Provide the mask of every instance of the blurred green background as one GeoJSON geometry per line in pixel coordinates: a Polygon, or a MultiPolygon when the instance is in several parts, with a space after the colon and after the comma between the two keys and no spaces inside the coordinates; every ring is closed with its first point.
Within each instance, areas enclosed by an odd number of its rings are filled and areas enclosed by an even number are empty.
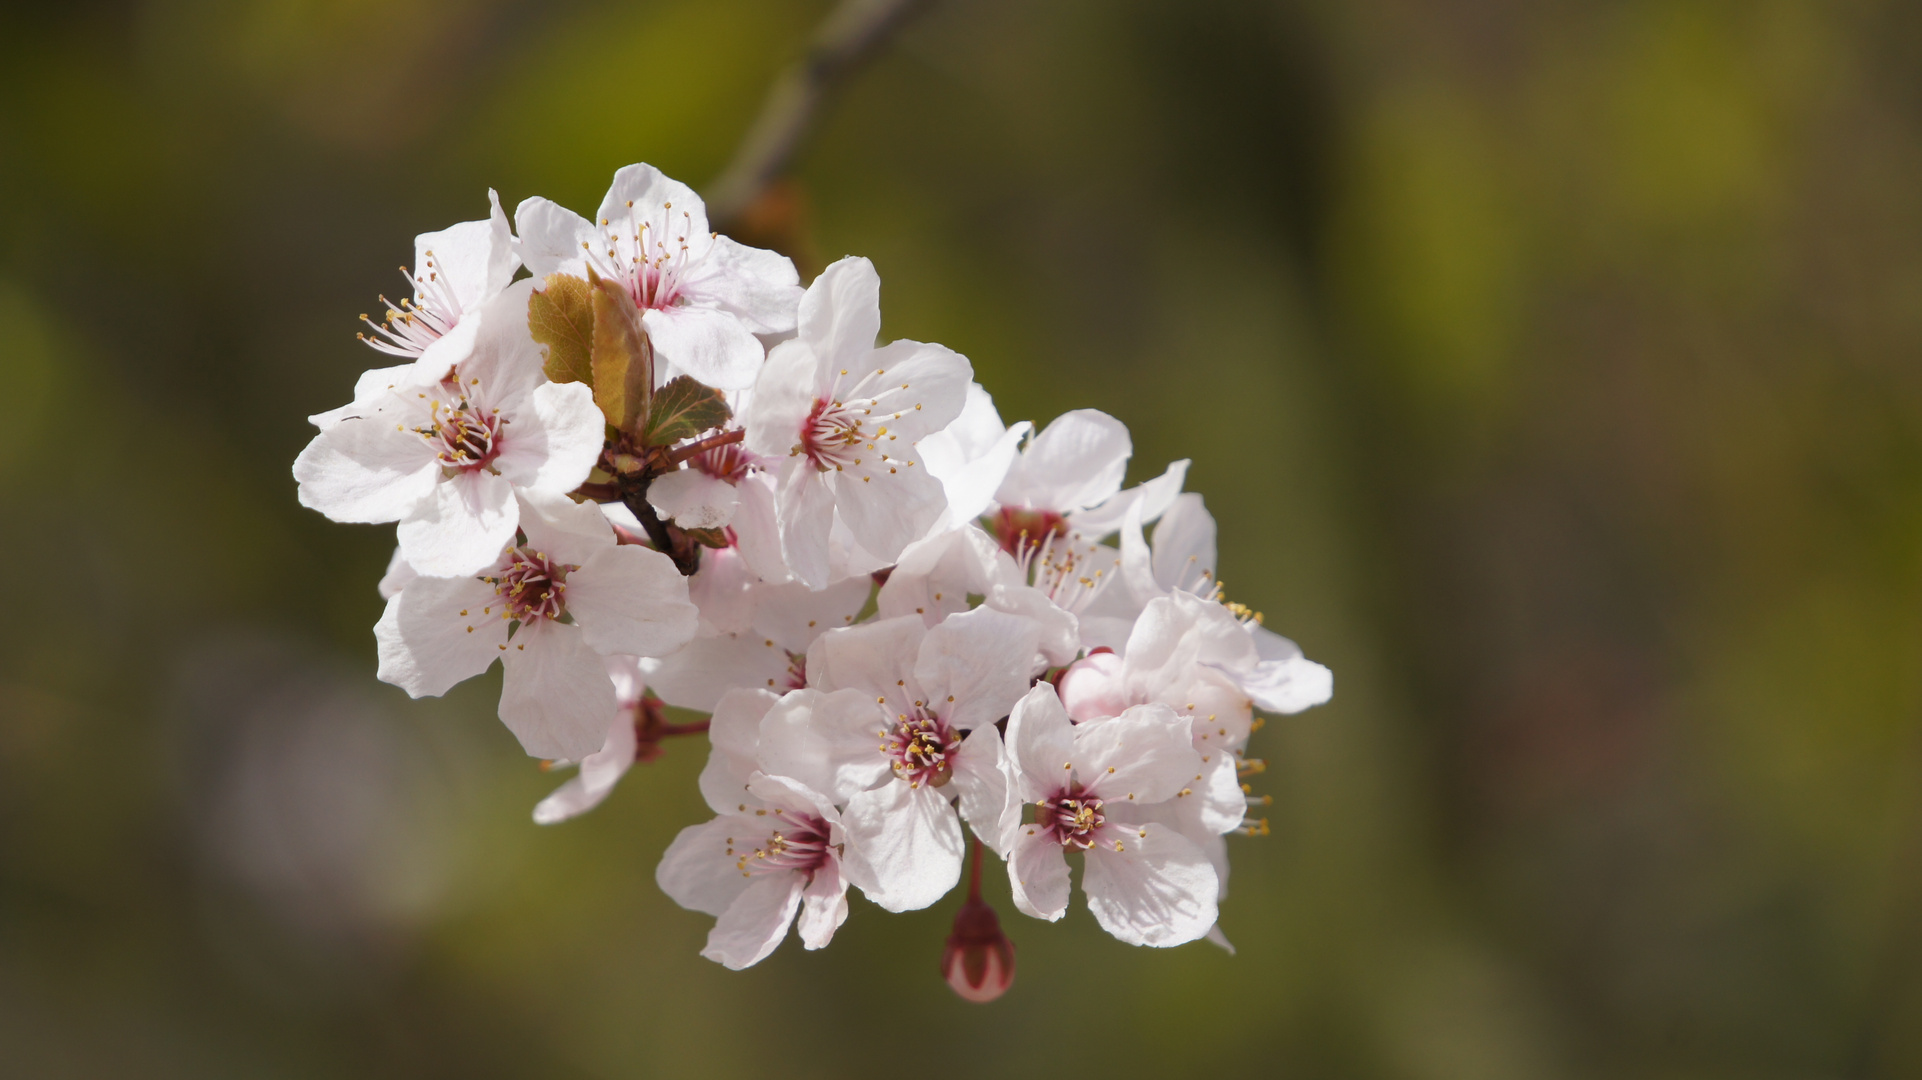
{"type": "Polygon", "coordinates": [[[296,505],[289,468],[313,412],[341,403],[372,355],[351,336],[420,233],[536,193],[591,211],[616,166],[643,159],[699,186],[719,172],[774,76],[828,8],[819,0],[79,0],[0,13],[0,717],[0,1073],[13,1077],[1250,1076],[1429,1078],[1922,1076],[1922,7],[1899,0],[1049,0],[942,0],[837,99],[796,168],[808,252],[868,254],[883,272],[886,331],[962,350],[1010,420],[1094,405],[1132,425],[1138,478],[1183,455],[1222,526],[1222,570],[1233,591],[1338,673],[1336,701],[1258,734],[1274,835],[1237,841],[1223,926],[1241,949],[1132,950],[1103,937],[1082,908],[1054,927],[1018,917],[992,882],[1021,963],[1013,992],[985,1008],[956,1000],[935,970],[954,906],[891,918],[862,900],[832,947],[732,974],[696,956],[709,922],[659,895],[652,866],[676,829],[699,819],[699,745],[675,744],[584,821],[539,829],[528,811],[552,785],[491,716],[498,675],[419,704],[374,680],[373,624],[391,529],[333,525],[296,505]]]}

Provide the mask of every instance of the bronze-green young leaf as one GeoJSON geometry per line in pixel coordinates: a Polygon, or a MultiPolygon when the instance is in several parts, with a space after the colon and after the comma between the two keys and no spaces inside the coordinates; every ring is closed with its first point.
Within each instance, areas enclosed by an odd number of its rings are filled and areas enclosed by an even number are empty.
{"type": "Polygon", "coordinates": [[[557,383],[578,382],[594,385],[591,357],[594,332],[594,316],[590,284],[583,279],[565,274],[552,274],[529,297],[529,330],[534,340],[547,348],[544,370],[550,380],[557,383]]]}
{"type": "Polygon", "coordinates": [[[623,431],[632,431],[647,412],[653,377],[652,346],[640,323],[639,313],[624,286],[615,281],[596,277],[591,282],[593,326],[591,361],[595,400],[609,424],[623,431]]]}
{"type": "Polygon", "coordinates": [[[648,417],[644,440],[650,446],[666,446],[695,436],[706,430],[720,426],[730,419],[731,413],[721,393],[685,375],[680,375],[655,391],[648,417]]]}

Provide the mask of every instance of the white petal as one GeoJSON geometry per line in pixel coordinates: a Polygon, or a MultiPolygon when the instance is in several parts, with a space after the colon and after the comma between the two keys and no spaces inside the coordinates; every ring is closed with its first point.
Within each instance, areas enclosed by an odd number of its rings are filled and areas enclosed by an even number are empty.
{"type": "Polygon", "coordinates": [[[720,389],[743,389],[753,385],[765,358],[764,350],[751,331],[734,315],[717,309],[687,306],[678,306],[645,310],[641,321],[656,351],[656,355],[706,385],[720,389]]]}
{"type": "Polygon", "coordinates": [[[1029,802],[1050,796],[1068,781],[1075,752],[1075,731],[1052,686],[1044,681],[1033,687],[1013,708],[1006,734],[1006,746],[1018,785],[1020,801],[1029,802]]]}
{"type": "Polygon", "coordinates": [[[419,575],[405,559],[397,546],[384,573],[377,585],[377,591],[383,600],[391,599],[419,575]]]}
{"type": "Polygon", "coordinates": [[[293,468],[300,504],[317,510],[337,522],[376,523],[400,520],[432,495],[441,470],[430,448],[413,432],[401,430],[392,418],[377,414],[339,420],[316,436],[297,458],[293,468]]]}
{"type": "Polygon", "coordinates": [[[945,494],[940,482],[919,465],[891,465],[871,456],[834,474],[834,506],[855,540],[868,551],[889,563],[896,559],[907,545],[925,536],[945,510],[945,494]]]}
{"type": "Polygon", "coordinates": [[[1116,494],[1095,507],[1070,514],[1067,521],[1073,530],[1090,539],[1101,539],[1122,527],[1123,520],[1130,509],[1138,507],[1143,523],[1153,522],[1162,515],[1179,495],[1190,462],[1185,459],[1170,464],[1161,476],[1116,494]]]}
{"type": "Polygon", "coordinates": [[[1072,663],[1082,650],[1081,620],[1075,615],[1061,608],[1039,590],[1029,586],[996,584],[986,597],[984,606],[1023,618],[1033,623],[1037,633],[1036,646],[1046,667],[1072,663]]]}
{"type": "Polygon", "coordinates": [[[443,577],[475,574],[495,563],[513,536],[521,515],[510,484],[502,477],[482,471],[457,475],[436,485],[432,497],[424,501],[397,527],[397,538],[405,558],[420,574],[443,577]]]}
{"type": "Polygon", "coordinates": [[[743,841],[751,851],[754,838],[765,833],[753,819],[726,813],[710,821],[682,829],[664,855],[656,870],[656,883],[668,897],[684,908],[716,916],[721,915],[739,898],[751,879],[738,866],[740,856],[730,838],[743,841]]]}
{"type": "Polygon", "coordinates": [[[604,441],[604,421],[588,386],[577,383],[542,383],[530,394],[529,407],[520,411],[502,431],[502,451],[495,466],[519,487],[558,493],[570,492],[585,481],[598,459],[604,441]]]}
{"type": "MultiPolygon", "coordinates": [[[[930,628],[949,615],[969,610],[969,594],[985,595],[992,591],[1004,570],[1000,563],[1007,558],[992,538],[974,525],[934,534],[905,548],[876,598],[880,616],[887,618],[918,614],[930,628]]],[[[1010,560],[1004,571],[1012,578],[1013,568],[1010,560]]]]}
{"type": "Polygon", "coordinates": [[[1166,826],[1151,822],[1125,831],[1118,841],[1122,848],[1099,844],[1087,852],[1082,883],[1090,911],[1104,930],[1125,943],[1161,947],[1177,945],[1202,938],[1216,923],[1218,881],[1211,863],[1196,845],[1166,826]]]}
{"type": "Polygon", "coordinates": [[[1251,632],[1260,659],[1252,671],[1235,678],[1236,683],[1261,709],[1286,714],[1292,714],[1326,702],[1332,698],[1332,673],[1327,667],[1304,658],[1295,643],[1262,627],[1254,627],[1251,632]]]}
{"type": "Polygon", "coordinates": [[[606,798],[635,761],[636,739],[633,715],[626,709],[617,707],[600,750],[581,760],[578,773],[534,807],[533,818],[537,824],[553,824],[579,815],[593,808],[606,798]]]}
{"type": "Polygon", "coordinates": [[[879,784],[889,775],[890,761],[877,747],[889,725],[887,715],[865,690],[842,690],[830,693],[804,688],[789,693],[767,711],[760,727],[758,759],[763,770],[774,775],[791,778],[837,803],[845,803],[853,794],[879,784]]]}
{"type": "Polygon", "coordinates": [[[777,510],[783,559],[796,577],[813,588],[825,587],[830,579],[829,540],[835,517],[835,494],[824,476],[802,460],[790,461],[778,498],[777,510]]]}
{"type": "Polygon", "coordinates": [[[715,237],[692,288],[704,302],[712,303],[737,316],[748,329],[758,334],[786,333],[795,329],[803,290],[792,260],[775,252],[743,245],[725,236],[715,237]]]}
{"type": "Polygon", "coordinates": [[[798,308],[798,336],[820,357],[824,368],[848,367],[857,378],[873,368],[856,369],[873,349],[880,329],[879,277],[869,260],[851,255],[828,266],[807,289],[798,308]]]}
{"type": "Polygon", "coordinates": [[[973,372],[967,358],[941,345],[903,339],[874,350],[857,365],[849,364],[849,376],[837,377],[836,399],[845,400],[855,396],[872,396],[875,422],[887,425],[893,447],[915,443],[952,423],[963,409],[973,372]],[[867,378],[856,377],[864,372],[873,372],[867,378]]]}
{"type": "Polygon", "coordinates": [[[860,689],[871,698],[880,697],[893,706],[903,706],[919,698],[919,685],[906,685],[927,631],[917,616],[888,619],[835,630],[821,636],[807,652],[807,672],[809,685],[825,690],[860,689]]]}
{"type": "Polygon", "coordinates": [[[658,512],[683,528],[703,529],[724,527],[731,521],[739,503],[739,496],[734,485],[697,469],[684,468],[656,478],[650,485],[647,492],[648,501],[658,512]]]}
{"type": "Polygon", "coordinates": [[[830,861],[814,871],[803,892],[804,903],[795,928],[806,949],[817,950],[829,944],[835,931],[846,921],[849,911],[846,895],[848,884],[836,862],[830,861]]]}
{"type": "Polygon", "coordinates": [[[1112,653],[1098,653],[1077,661],[1059,679],[1059,695],[1070,716],[1077,721],[1089,721],[1117,716],[1132,704],[1124,679],[1124,661],[1120,655],[1112,653]]]}
{"type": "Polygon", "coordinates": [[[799,583],[754,586],[751,590],[754,604],[753,626],[756,631],[772,639],[789,651],[804,654],[820,636],[830,630],[852,625],[872,592],[872,578],[861,576],[837,582],[820,591],[811,591],[799,583]]]}
{"type": "Polygon", "coordinates": [[[580,760],[601,746],[607,716],[617,708],[616,692],[599,656],[587,646],[578,627],[544,621],[521,625],[501,655],[505,669],[499,715],[531,757],[580,760]]]}
{"type": "Polygon", "coordinates": [[[1185,589],[1198,592],[1207,591],[1196,586],[1212,581],[1217,559],[1216,524],[1199,494],[1190,493],[1179,496],[1155,528],[1152,562],[1154,580],[1164,589],[1185,589]]]}
{"type": "Polygon", "coordinates": [[[742,892],[720,917],[710,934],[701,955],[734,970],[742,970],[762,960],[774,950],[785,936],[801,900],[804,886],[802,874],[787,872],[756,875],[742,892]]]}
{"type": "Polygon", "coordinates": [[[1132,706],[1113,719],[1074,728],[1074,765],[1077,779],[1109,801],[1149,804],[1176,797],[1177,793],[1201,780],[1203,771],[1200,755],[1192,745],[1191,721],[1162,704],[1132,706]]]}
{"type": "Polygon", "coordinates": [[[799,444],[803,427],[821,391],[823,362],[807,344],[791,339],[771,349],[758,374],[750,396],[740,413],[747,449],[765,457],[785,458],[799,444]]]}
{"type": "Polygon", "coordinates": [[[1096,410],[1082,409],[1062,414],[1040,432],[1013,465],[996,496],[999,502],[1011,506],[1025,506],[1065,513],[1099,504],[1119,491],[1133,447],[1126,428],[1120,421],[1096,410]]]}
{"type": "Polygon", "coordinates": [[[999,855],[1006,856],[1020,822],[1021,806],[1010,779],[1006,754],[998,730],[991,724],[970,731],[952,758],[953,784],[958,794],[959,809],[962,817],[978,837],[999,855]]]}
{"type": "Polygon", "coordinates": [[[649,684],[668,705],[710,712],[725,693],[733,689],[785,689],[789,672],[789,656],[776,644],[756,634],[696,638],[672,654],[643,663],[649,684]]]}
{"type": "Polygon", "coordinates": [[[1069,870],[1061,843],[1035,826],[1020,826],[1008,864],[1012,898],[1017,909],[1028,916],[1057,922],[1066,913],[1071,889],[1069,870]]]}
{"type": "Polygon", "coordinates": [[[418,578],[389,600],[375,628],[379,657],[378,679],[405,689],[413,697],[438,696],[461,681],[484,672],[499,654],[499,645],[507,640],[507,622],[503,620],[494,587],[472,578],[418,578]]]}
{"type": "Polygon", "coordinates": [[[749,801],[758,806],[759,798],[749,799],[745,786],[756,769],[761,721],[779,698],[766,691],[737,689],[728,692],[714,707],[708,732],[711,746],[709,758],[699,778],[699,787],[710,807],[721,813],[732,813],[749,801]]]}
{"type": "Polygon", "coordinates": [[[925,633],[913,670],[922,689],[929,696],[930,708],[954,726],[964,729],[991,724],[1007,714],[1029,689],[1037,658],[1038,628],[1032,620],[984,607],[952,616],[925,633]]]}
{"type": "Polygon", "coordinates": [[[537,281],[555,272],[582,275],[583,244],[595,242],[599,237],[592,224],[579,215],[544,198],[535,197],[522,201],[515,213],[515,225],[519,236],[521,259],[537,281]]]}
{"type": "Polygon", "coordinates": [[[526,537],[526,546],[564,564],[584,567],[595,555],[615,549],[617,542],[606,516],[596,504],[576,502],[562,494],[538,491],[524,491],[519,494],[521,509],[519,527],[526,537]]]}
{"type": "Polygon", "coordinates": [[[782,556],[772,474],[758,473],[748,477],[736,488],[741,500],[732,523],[736,549],[752,571],[767,583],[787,582],[792,576],[782,556]]]}
{"type": "Polygon", "coordinates": [[[843,861],[847,877],[872,901],[890,912],[925,909],[950,891],[960,879],[964,843],[957,816],[940,789],[916,786],[898,779],[851,796],[842,815],[848,839],[843,861]]]}
{"type": "Polygon", "coordinates": [[[565,606],[576,621],[588,645],[600,653],[658,657],[674,652],[693,638],[698,622],[698,611],[688,599],[687,581],[666,555],[637,546],[625,545],[602,549],[568,576],[565,606]]]}

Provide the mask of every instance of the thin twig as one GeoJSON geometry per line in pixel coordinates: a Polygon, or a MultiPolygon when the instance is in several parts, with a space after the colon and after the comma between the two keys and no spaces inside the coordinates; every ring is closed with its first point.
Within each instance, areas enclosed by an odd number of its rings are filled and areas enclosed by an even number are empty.
{"type": "Polygon", "coordinates": [[[724,227],[740,215],[787,167],[808,132],[826,94],[875,53],[912,17],[932,0],[843,0],[820,26],[806,55],[782,74],[773,85],[757,119],[738,148],[733,159],[712,186],[705,200],[711,222],[724,227]]]}

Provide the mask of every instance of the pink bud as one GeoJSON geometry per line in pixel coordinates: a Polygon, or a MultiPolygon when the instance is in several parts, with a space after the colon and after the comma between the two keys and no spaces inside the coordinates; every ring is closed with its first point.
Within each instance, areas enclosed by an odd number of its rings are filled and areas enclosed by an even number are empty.
{"type": "Polygon", "coordinates": [[[1011,985],[1015,973],[1014,947],[1001,930],[994,910],[977,898],[970,898],[958,911],[944,951],[941,969],[949,984],[963,999],[974,1002],[988,1002],[1000,997],[1011,985]]]}

